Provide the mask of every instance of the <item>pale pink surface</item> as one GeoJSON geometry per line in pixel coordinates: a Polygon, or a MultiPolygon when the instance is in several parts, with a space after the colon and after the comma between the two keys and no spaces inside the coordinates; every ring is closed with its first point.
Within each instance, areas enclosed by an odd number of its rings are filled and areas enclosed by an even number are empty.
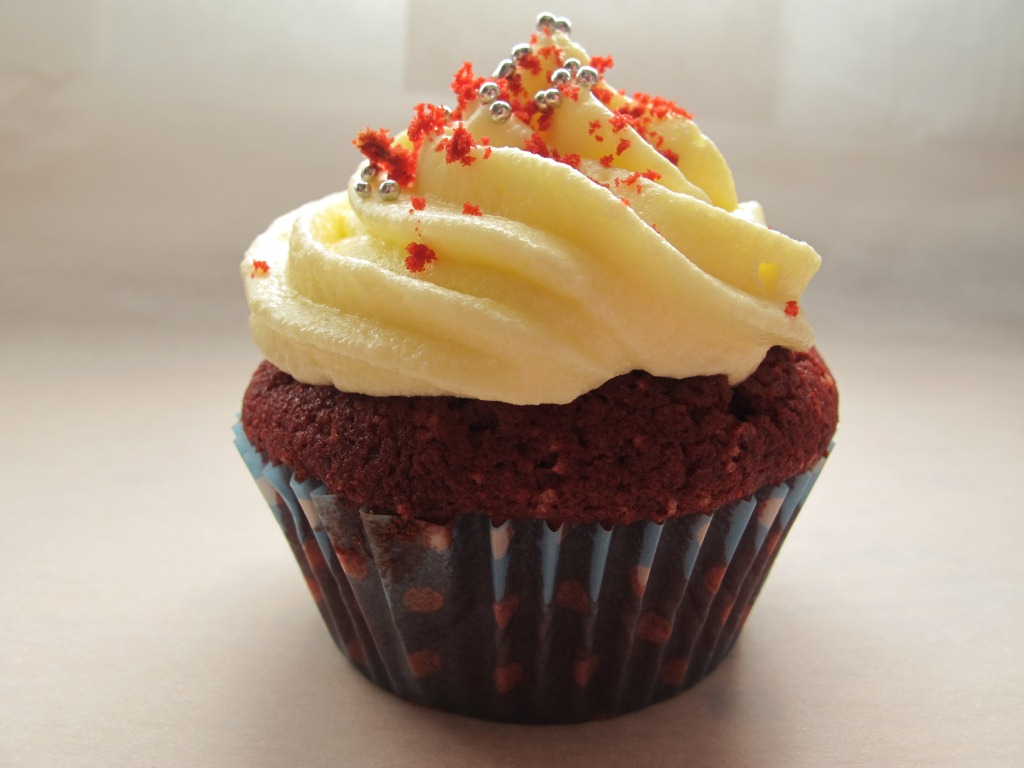
{"type": "MultiPolygon", "coordinates": [[[[0,33],[0,454],[4,483],[0,570],[0,764],[6,766],[260,765],[459,766],[568,765],[1010,765],[1024,753],[1019,727],[1024,568],[1019,554],[1024,371],[1020,243],[1024,241],[1024,101],[1018,45],[1019,6],[995,20],[965,1],[949,14],[922,19],[888,4],[864,4],[823,19],[817,5],[786,0],[749,11],[694,12],[699,54],[717,50],[734,33],[748,42],[742,58],[759,67],[748,83],[730,71],[686,99],[729,158],[743,196],[761,199],[770,224],[813,243],[825,261],[805,304],[843,395],[837,448],[731,656],[706,682],[679,698],[623,719],[586,726],[536,729],[476,722],[420,709],[383,694],[353,671],[330,643],[279,532],[232,448],[230,428],[257,355],[248,338],[236,264],[243,249],[274,215],[342,185],[357,161],[346,140],[366,124],[400,126],[416,99],[444,97],[402,55],[370,86],[342,94],[337,79],[365,71],[382,44],[406,51],[405,4],[378,4],[394,23],[382,31],[353,20],[353,60],[315,34],[308,58],[255,56],[260,44],[279,41],[270,13],[196,29],[191,15],[111,1],[88,4],[28,3],[0,33]],[[882,141],[902,125],[899,143],[882,141]]],[[[578,2],[552,9],[572,17],[588,48],[618,55],[619,81],[636,84],[645,67],[661,78],[645,87],[662,93],[676,75],[605,40],[578,2]]],[[[502,48],[524,21],[500,17],[494,36],[502,48]]],[[[296,26],[294,46],[336,19],[296,26]]],[[[663,12],[631,10],[644,25],[663,12]]],[[[457,56],[484,58],[491,45],[457,56]]],[[[412,38],[409,55],[430,53],[412,38]]]]}

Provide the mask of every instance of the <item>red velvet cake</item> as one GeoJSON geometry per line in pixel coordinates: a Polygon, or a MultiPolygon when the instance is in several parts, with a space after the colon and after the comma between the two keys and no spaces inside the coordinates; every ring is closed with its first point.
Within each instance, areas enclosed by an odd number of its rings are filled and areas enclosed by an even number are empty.
{"type": "Polygon", "coordinates": [[[733,389],[721,375],[676,380],[635,372],[613,379],[566,405],[522,406],[452,397],[377,397],[341,392],[333,387],[304,385],[265,361],[256,372],[243,400],[242,423],[249,441],[273,462],[291,467],[300,481],[312,477],[353,505],[444,524],[457,515],[482,514],[499,523],[509,517],[541,517],[552,525],[577,522],[623,524],[708,512],[810,469],[826,452],[838,420],[838,396],[833,379],[816,351],[800,353],[773,347],[753,375],[733,389]]]}

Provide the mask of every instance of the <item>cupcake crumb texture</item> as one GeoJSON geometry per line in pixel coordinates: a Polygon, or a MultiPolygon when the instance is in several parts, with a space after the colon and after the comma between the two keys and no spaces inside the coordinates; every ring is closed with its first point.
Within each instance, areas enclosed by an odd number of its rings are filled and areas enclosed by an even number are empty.
{"type": "Polygon", "coordinates": [[[622,524],[709,512],[808,469],[826,452],[838,420],[838,395],[832,376],[815,349],[802,353],[773,347],[752,377],[732,388],[723,375],[676,380],[635,372],[619,376],[566,405],[519,406],[454,397],[372,397],[299,383],[267,361],[256,370],[243,401],[242,423],[248,439],[273,462],[291,466],[299,479],[317,478],[332,492],[361,507],[442,523],[459,514],[485,514],[497,522],[510,517],[544,518],[552,523],[598,521],[604,524],[622,524]]]}

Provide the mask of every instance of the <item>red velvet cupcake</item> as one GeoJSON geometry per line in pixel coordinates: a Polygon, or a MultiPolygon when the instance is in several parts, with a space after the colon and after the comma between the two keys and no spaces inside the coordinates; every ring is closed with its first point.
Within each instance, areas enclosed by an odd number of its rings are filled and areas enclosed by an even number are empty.
{"type": "Polygon", "coordinates": [[[293,549],[334,640],[359,670],[384,688],[429,706],[487,719],[540,723],[573,722],[630,711],[674,695],[707,675],[730,650],[785,536],[827,456],[839,413],[835,383],[815,349],[797,299],[819,263],[812,249],[765,227],[759,206],[738,203],[728,167],[681,107],[641,93],[629,98],[604,83],[610,58],[590,58],[569,39],[567,21],[542,16],[536,34],[486,80],[465,65],[454,78],[455,110],[419,104],[406,134],[366,130],[355,141],[368,159],[347,190],[280,219],[254,243],[242,265],[256,341],[267,356],[246,390],[237,442],[293,549]]]}

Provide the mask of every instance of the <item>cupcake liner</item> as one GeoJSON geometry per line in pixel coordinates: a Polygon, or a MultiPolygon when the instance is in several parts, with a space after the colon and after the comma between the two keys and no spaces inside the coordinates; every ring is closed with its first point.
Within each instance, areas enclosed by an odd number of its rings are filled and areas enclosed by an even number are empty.
{"type": "Polygon", "coordinates": [[[825,462],[824,457],[811,470],[711,513],[629,525],[565,524],[553,529],[542,519],[510,519],[496,526],[483,516],[465,515],[441,525],[362,510],[328,493],[318,481],[297,482],[289,468],[269,464],[236,426],[236,445],[283,530],[335,643],[363,675],[394,694],[425,705],[483,719],[529,723],[568,723],[617,715],[673,696],[707,676],[730,651],[785,536],[825,462]]]}

